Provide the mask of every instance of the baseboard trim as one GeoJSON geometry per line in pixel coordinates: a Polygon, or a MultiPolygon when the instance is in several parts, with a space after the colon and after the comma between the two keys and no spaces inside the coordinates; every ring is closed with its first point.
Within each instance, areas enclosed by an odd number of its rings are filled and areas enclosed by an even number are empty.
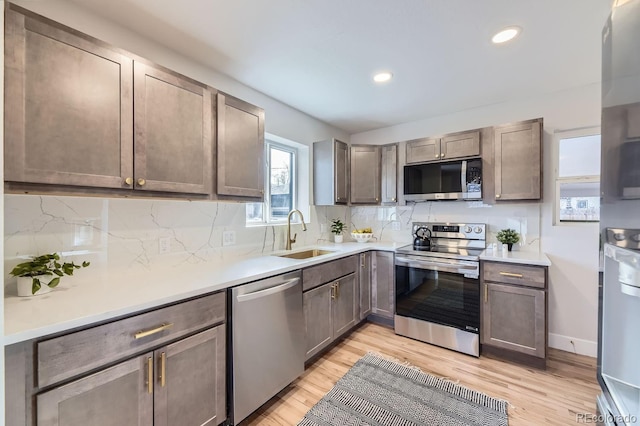
{"type": "Polygon", "coordinates": [[[597,357],[597,342],[583,339],[551,333],[549,333],[549,338],[548,343],[549,347],[592,357],[597,357]]]}

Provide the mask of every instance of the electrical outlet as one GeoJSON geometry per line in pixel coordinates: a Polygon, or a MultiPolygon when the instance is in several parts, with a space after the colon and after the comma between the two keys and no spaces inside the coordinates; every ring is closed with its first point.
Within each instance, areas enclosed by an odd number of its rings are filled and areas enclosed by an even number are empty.
{"type": "Polygon", "coordinates": [[[227,246],[234,245],[236,242],[236,238],[235,231],[223,231],[223,237],[222,244],[223,246],[227,246]]]}
{"type": "Polygon", "coordinates": [[[401,223],[398,221],[393,221],[391,224],[391,226],[392,230],[396,231],[400,231],[401,229],[401,223]]]}
{"type": "Polygon", "coordinates": [[[171,250],[171,238],[169,237],[160,237],[159,240],[159,253],[162,254],[166,254],[170,252],[171,250]]]}

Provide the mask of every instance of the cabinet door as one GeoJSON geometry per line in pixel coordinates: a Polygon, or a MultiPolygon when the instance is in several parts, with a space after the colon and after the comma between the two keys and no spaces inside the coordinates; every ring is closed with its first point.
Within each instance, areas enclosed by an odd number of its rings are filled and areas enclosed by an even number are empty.
{"type": "Polygon", "coordinates": [[[441,159],[451,159],[463,157],[476,156],[480,156],[480,131],[472,131],[444,136],[441,140],[441,159]]]}
{"type": "Polygon", "coordinates": [[[359,287],[360,289],[360,313],[359,318],[362,320],[372,313],[371,292],[371,264],[372,252],[360,253],[359,287]]]}
{"type": "Polygon", "coordinates": [[[545,357],[546,347],[545,299],[546,291],[523,287],[484,282],[483,287],[483,302],[481,306],[482,312],[481,343],[543,358],[545,357]]]}
{"type": "Polygon", "coordinates": [[[107,369],[43,393],[37,396],[37,426],[99,426],[128,425],[149,426],[153,425],[153,392],[154,382],[153,378],[154,368],[153,357],[151,353],[123,362],[107,369]]]}
{"type": "Polygon", "coordinates": [[[381,203],[386,204],[393,204],[397,203],[397,188],[398,144],[393,144],[391,145],[386,145],[381,147],[381,203]]]}
{"type": "Polygon", "coordinates": [[[406,144],[406,163],[418,163],[422,162],[435,161],[440,159],[440,139],[436,138],[424,138],[408,141],[406,144]]]}
{"type": "Polygon", "coordinates": [[[220,325],[155,351],[156,369],[156,376],[154,402],[155,426],[164,426],[181,425],[185,426],[218,425],[225,419],[226,401],[225,325],[220,325]]]}
{"type": "Polygon", "coordinates": [[[180,76],[136,61],[134,65],[135,126],[135,172],[134,185],[137,190],[145,190],[205,194],[210,193],[212,182],[212,94],[206,87],[180,76]]]}
{"type": "Polygon", "coordinates": [[[264,154],[264,110],[226,94],[217,93],[217,194],[225,195],[258,198],[262,199],[264,194],[264,171],[265,167],[264,154]]]}
{"type": "Polygon", "coordinates": [[[356,275],[351,274],[338,280],[333,284],[335,287],[333,294],[333,335],[334,339],[343,334],[354,326],[358,321],[358,299],[356,275]]]}
{"type": "Polygon", "coordinates": [[[126,188],[125,179],[133,176],[133,81],[132,60],[97,41],[70,31],[58,24],[48,24],[7,8],[5,27],[5,105],[4,109],[5,141],[5,180],[9,181],[94,187],[126,188]]]}
{"type": "Polygon", "coordinates": [[[306,359],[308,359],[330,344],[333,339],[332,312],[332,303],[333,289],[331,283],[316,288],[303,293],[303,304],[305,320],[306,342],[306,359]]]}
{"type": "Polygon", "coordinates": [[[335,177],[334,175],[335,201],[336,204],[346,204],[349,199],[349,154],[348,144],[335,140],[334,153],[335,177]]]}
{"type": "Polygon", "coordinates": [[[376,251],[373,255],[372,260],[372,312],[380,316],[392,319],[395,311],[394,306],[394,292],[395,288],[394,269],[394,257],[393,253],[376,251]]]}
{"type": "Polygon", "coordinates": [[[350,151],[350,202],[353,204],[379,204],[380,200],[380,149],[378,146],[364,145],[352,145],[350,151]]]}
{"type": "Polygon", "coordinates": [[[541,186],[542,178],[541,147],[541,135],[542,119],[498,127],[494,129],[494,145],[495,182],[496,200],[541,200],[542,192],[541,186]]]}

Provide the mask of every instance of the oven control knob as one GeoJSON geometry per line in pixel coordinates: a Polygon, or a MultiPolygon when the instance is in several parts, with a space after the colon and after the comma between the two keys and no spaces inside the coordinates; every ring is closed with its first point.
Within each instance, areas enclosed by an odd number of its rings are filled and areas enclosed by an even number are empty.
{"type": "Polygon", "coordinates": [[[472,228],[471,226],[467,226],[464,228],[464,232],[466,233],[470,233],[472,232],[472,228]]]}
{"type": "Polygon", "coordinates": [[[482,228],[480,226],[476,226],[478,227],[475,227],[474,231],[477,235],[478,234],[482,233],[482,228]]]}

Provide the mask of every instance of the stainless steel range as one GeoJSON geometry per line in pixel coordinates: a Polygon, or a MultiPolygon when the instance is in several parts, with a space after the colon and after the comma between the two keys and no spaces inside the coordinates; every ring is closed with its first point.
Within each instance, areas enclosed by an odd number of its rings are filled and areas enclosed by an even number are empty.
{"type": "Polygon", "coordinates": [[[477,223],[435,223],[413,222],[414,243],[397,249],[395,260],[396,277],[395,288],[396,300],[395,333],[475,356],[479,356],[480,298],[479,271],[479,255],[486,247],[486,225],[477,223]]]}

